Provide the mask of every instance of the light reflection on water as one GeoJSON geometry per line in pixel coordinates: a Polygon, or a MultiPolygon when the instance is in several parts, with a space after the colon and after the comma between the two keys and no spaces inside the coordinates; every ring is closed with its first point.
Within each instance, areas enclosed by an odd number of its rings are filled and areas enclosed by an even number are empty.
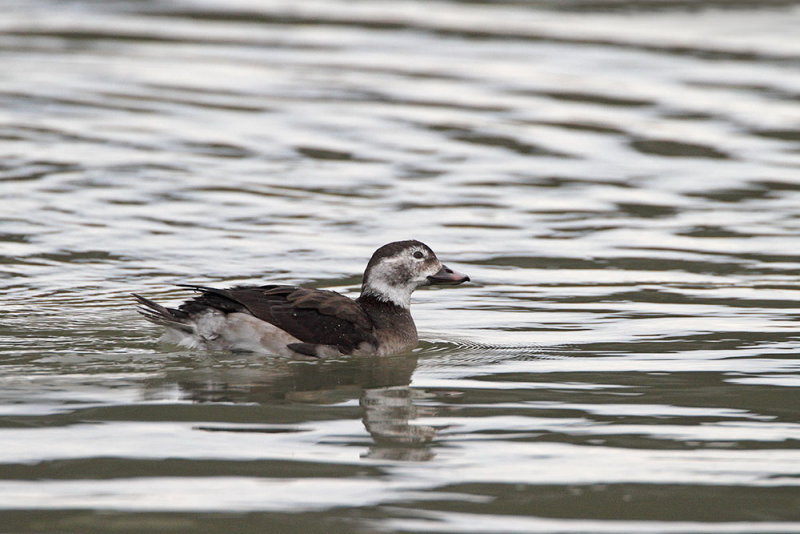
{"type": "Polygon", "coordinates": [[[797,326],[800,210],[798,3],[790,1],[626,2],[304,2],[33,2],[9,4],[0,26],[0,57],[8,67],[0,91],[3,160],[0,164],[0,282],[4,296],[0,332],[0,517],[14,532],[236,531],[603,532],[800,532],[797,326]],[[412,237],[428,242],[443,260],[472,276],[470,286],[416,292],[413,310],[423,341],[413,354],[304,363],[241,354],[180,352],[155,344],[158,332],[133,313],[130,291],[173,303],[186,296],[174,283],[297,282],[356,295],[366,259],[380,243],[412,237]]]}

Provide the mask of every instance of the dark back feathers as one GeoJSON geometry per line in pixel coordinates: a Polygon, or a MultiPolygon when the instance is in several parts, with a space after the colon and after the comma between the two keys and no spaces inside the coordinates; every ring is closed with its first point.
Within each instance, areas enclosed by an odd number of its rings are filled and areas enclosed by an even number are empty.
{"type": "Polygon", "coordinates": [[[336,346],[343,353],[352,353],[363,341],[378,346],[373,333],[373,323],[357,302],[336,292],[281,285],[239,286],[228,289],[219,289],[197,286],[187,286],[200,291],[201,295],[183,304],[179,309],[190,315],[212,308],[226,313],[245,312],[274,325],[302,341],[308,343],[336,346]]]}

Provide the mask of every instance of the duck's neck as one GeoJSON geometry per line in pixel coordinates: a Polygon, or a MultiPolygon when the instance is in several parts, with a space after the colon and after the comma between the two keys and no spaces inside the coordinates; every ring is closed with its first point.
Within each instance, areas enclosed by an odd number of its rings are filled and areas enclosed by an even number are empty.
{"type": "Polygon", "coordinates": [[[357,301],[373,322],[376,334],[382,347],[389,345],[405,348],[415,346],[418,339],[415,325],[409,309],[379,298],[370,293],[362,293],[357,301]]]}

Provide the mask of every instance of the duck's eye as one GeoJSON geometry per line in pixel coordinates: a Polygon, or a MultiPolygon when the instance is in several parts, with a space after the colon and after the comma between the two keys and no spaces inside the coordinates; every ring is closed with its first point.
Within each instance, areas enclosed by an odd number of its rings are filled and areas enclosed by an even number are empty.
{"type": "Polygon", "coordinates": [[[424,255],[421,251],[417,251],[412,255],[417,259],[421,259],[425,256],[424,255]]]}

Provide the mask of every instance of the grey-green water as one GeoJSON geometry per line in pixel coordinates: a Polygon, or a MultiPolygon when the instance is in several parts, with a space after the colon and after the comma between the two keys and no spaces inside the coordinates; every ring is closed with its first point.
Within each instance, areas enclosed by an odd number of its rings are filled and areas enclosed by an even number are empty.
{"type": "Polygon", "coordinates": [[[0,29],[0,532],[94,533],[119,532],[800,532],[800,322],[800,2],[790,1],[283,1],[5,1],[0,29]],[[132,310],[131,291],[176,304],[184,295],[173,284],[302,283],[355,295],[368,255],[384,242],[414,237],[430,244],[445,262],[473,277],[470,286],[417,292],[412,307],[423,341],[415,352],[382,359],[353,357],[308,364],[241,354],[178,351],[155,343],[159,333],[132,310]]]}

